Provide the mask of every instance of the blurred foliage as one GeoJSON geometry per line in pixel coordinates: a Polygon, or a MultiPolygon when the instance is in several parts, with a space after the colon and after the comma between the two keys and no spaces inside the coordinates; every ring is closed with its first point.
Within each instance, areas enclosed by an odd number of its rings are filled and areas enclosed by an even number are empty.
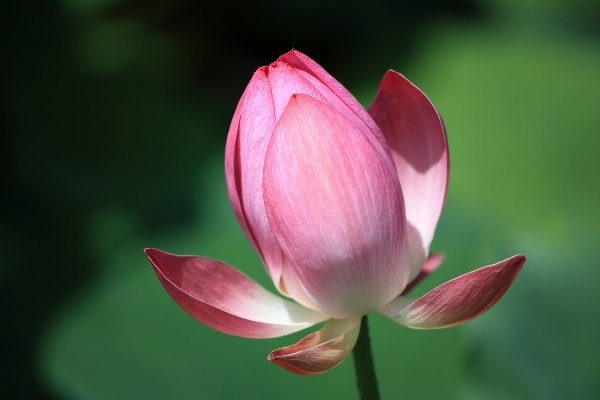
{"type": "Polygon", "coordinates": [[[448,254],[445,265],[417,289],[419,294],[457,275],[521,252],[529,260],[505,298],[486,315],[462,327],[437,331],[410,331],[376,314],[370,319],[377,372],[384,398],[549,399],[600,397],[597,337],[599,333],[597,246],[600,235],[599,145],[600,117],[600,6],[593,0],[516,1],[375,1],[367,7],[357,2],[205,2],[186,0],[63,0],[59,2],[3,2],[0,6],[2,73],[1,158],[0,279],[4,321],[2,391],[5,398],[131,399],[136,398],[357,398],[351,361],[313,379],[291,375],[265,360],[270,350],[293,343],[309,331],[273,340],[247,340],[217,333],[189,318],[164,292],[142,253],[142,247],[157,247],[174,253],[200,254],[230,262],[273,291],[272,284],[234,219],[227,198],[222,169],[222,152],[229,121],[238,99],[253,71],[294,46],[314,58],[368,105],[386,68],[398,69],[427,93],[444,117],[449,137],[452,165],[449,195],[432,250],[448,254]]]}

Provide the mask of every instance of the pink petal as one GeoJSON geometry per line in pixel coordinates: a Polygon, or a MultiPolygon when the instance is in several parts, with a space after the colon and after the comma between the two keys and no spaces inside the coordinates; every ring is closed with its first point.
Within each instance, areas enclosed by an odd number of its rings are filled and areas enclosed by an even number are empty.
{"type": "Polygon", "coordinates": [[[384,307],[379,311],[395,321],[410,328],[423,329],[433,329],[451,327],[467,322],[479,316],[491,308],[504,294],[508,289],[521,269],[526,260],[524,255],[516,255],[508,259],[486,267],[481,268],[456,278],[437,287],[416,300],[402,296],[384,307]]]}
{"type": "Polygon", "coordinates": [[[308,295],[302,286],[302,284],[299,280],[289,259],[284,254],[283,261],[280,290],[282,294],[291,298],[308,308],[313,309],[318,311],[322,311],[308,295]]]}
{"type": "Polygon", "coordinates": [[[307,94],[323,102],[327,102],[322,93],[326,93],[330,90],[317,82],[317,87],[307,80],[305,76],[298,69],[283,61],[279,60],[268,66],[267,74],[271,89],[274,104],[275,116],[279,119],[292,95],[302,93],[307,94]]]}
{"type": "Polygon", "coordinates": [[[294,345],[275,350],[269,354],[268,360],[291,372],[302,375],[316,375],[327,371],[339,365],[350,353],[354,347],[360,331],[360,318],[339,320],[334,319],[327,321],[323,329],[307,336],[294,345]]]}
{"type": "MultiPolygon", "coordinates": [[[[287,63],[295,68],[298,74],[300,74],[317,89],[326,102],[356,125],[364,132],[371,143],[383,157],[387,166],[391,172],[395,170],[391,153],[387,143],[380,129],[370,115],[352,94],[339,82],[323,68],[308,56],[296,50],[293,50],[280,57],[278,61],[287,63]]],[[[312,96],[319,100],[323,100],[320,97],[312,96]]],[[[302,93],[312,94],[308,92],[297,92],[302,93]]]]}
{"type": "MultiPolygon", "coordinates": [[[[413,252],[421,252],[424,257],[428,252],[445,199],[447,189],[449,172],[449,157],[447,140],[443,121],[435,108],[423,92],[401,75],[390,70],[384,77],[378,92],[369,112],[383,133],[391,150],[396,166],[404,196],[407,220],[416,230],[408,230],[411,235],[411,248],[413,252]]],[[[417,274],[421,266],[419,262],[414,266],[411,278],[417,274]]]]}
{"type": "Polygon", "coordinates": [[[246,235],[256,249],[258,249],[255,239],[250,231],[246,220],[241,187],[240,157],[239,150],[239,135],[241,111],[245,99],[250,89],[246,88],[236,108],[228,133],[225,152],[225,175],[231,204],[237,219],[246,235]]]}
{"type": "Polygon", "coordinates": [[[261,257],[276,287],[280,290],[280,281],[282,260],[281,250],[278,245],[269,224],[265,211],[262,190],[263,163],[268,143],[275,124],[275,111],[269,82],[265,74],[265,68],[261,68],[255,72],[238,105],[230,129],[226,146],[225,163],[227,184],[230,198],[235,214],[245,233],[261,257]]]}
{"type": "Polygon", "coordinates": [[[225,263],[208,258],[193,256],[180,256],[167,253],[157,249],[144,249],[164,287],[174,300],[188,313],[197,320],[214,329],[228,334],[251,338],[267,338],[281,336],[301,330],[328,319],[326,315],[281,298],[267,291],[243,273],[225,263]]]}
{"type": "Polygon", "coordinates": [[[409,272],[404,251],[404,215],[400,188],[390,175],[380,155],[359,129],[331,107],[307,95],[301,94],[292,96],[274,131],[265,162],[263,187],[267,214],[279,243],[294,268],[295,273],[307,294],[322,311],[335,318],[359,317],[377,309],[398,295],[407,282],[409,272]]]}

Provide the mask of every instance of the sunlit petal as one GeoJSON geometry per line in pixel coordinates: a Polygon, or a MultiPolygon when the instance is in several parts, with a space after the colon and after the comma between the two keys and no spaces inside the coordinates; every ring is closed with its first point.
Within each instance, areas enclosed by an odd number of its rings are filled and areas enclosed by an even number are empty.
{"type": "Polygon", "coordinates": [[[267,215],[280,245],[290,260],[296,275],[309,296],[321,310],[335,318],[357,317],[377,309],[399,294],[408,281],[409,268],[404,268],[404,215],[400,189],[388,172],[385,164],[375,149],[359,130],[344,117],[330,107],[307,95],[293,95],[278,123],[267,152],[264,170],[264,192],[267,215]]]}
{"type": "Polygon", "coordinates": [[[301,330],[330,318],[320,312],[308,309],[298,304],[281,298],[267,291],[240,271],[225,263],[204,257],[174,255],[155,249],[146,249],[145,251],[165,289],[180,306],[194,318],[216,330],[233,335],[252,338],[265,338],[281,336],[301,330]]]}
{"type": "Polygon", "coordinates": [[[448,145],[443,121],[435,108],[423,92],[401,75],[393,71],[389,71],[382,80],[379,90],[369,112],[383,133],[391,150],[393,156],[404,195],[407,221],[416,229],[408,230],[411,242],[411,251],[422,255],[413,254],[414,263],[411,278],[416,276],[428,251],[445,199],[448,184],[449,168],[448,145]]]}
{"type": "Polygon", "coordinates": [[[504,294],[508,289],[521,269],[526,260],[525,256],[517,255],[492,265],[478,269],[447,282],[433,289],[418,299],[402,296],[395,299],[379,311],[395,321],[410,328],[423,329],[434,329],[455,326],[469,321],[479,316],[491,308],[504,294]]]}

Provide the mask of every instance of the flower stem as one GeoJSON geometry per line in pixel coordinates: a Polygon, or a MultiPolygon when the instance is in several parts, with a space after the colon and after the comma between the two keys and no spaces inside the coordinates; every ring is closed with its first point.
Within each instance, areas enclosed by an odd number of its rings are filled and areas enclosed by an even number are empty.
{"type": "Polygon", "coordinates": [[[380,398],[378,388],[377,380],[375,374],[372,352],[371,347],[367,316],[362,316],[360,332],[355,346],[353,350],[353,356],[359,392],[361,400],[376,400],[380,398]]]}

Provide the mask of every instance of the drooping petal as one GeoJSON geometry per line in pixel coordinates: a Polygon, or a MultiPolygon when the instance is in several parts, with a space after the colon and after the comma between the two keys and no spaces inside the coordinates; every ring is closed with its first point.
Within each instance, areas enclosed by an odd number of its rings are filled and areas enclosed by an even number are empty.
{"type": "Polygon", "coordinates": [[[208,258],[193,256],[180,256],[167,253],[157,249],[144,249],[161,282],[169,294],[186,312],[199,321],[216,330],[232,335],[253,338],[268,338],[281,336],[301,330],[330,318],[320,312],[308,309],[300,305],[281,298],[269,292],[240,271],[225,263],[208,258]]]}
{"type": "Polygon", "coordinates": [[[278,241],[306,292],[321,310],[335,318],[359,317],[377,309],[391,300],[405,287],[410,272],[404,259],[404,213],[400,188],[392,178],[379,154],[358,128],[329,106],[307,95],[293,95],[275,129],[267,153],[264,170],[264,192],[267,214],[278,241]]]}
{"type": "Polygon", "coordinates": [[[265,212],[262,189],[263,164],[267,146],[273,129],[275,125],[275,111],[269,82],[263,67],[255,72],[238,105],[229,132],[226,146],[225,159],[226,177],[229,195],[236,216],[243,230],[261,257],[276,287],[280,290],[281,264],[281,251],[270,227],[265,212]]]}
{"type": "Polygon", "coordinates": [[[478,269],[449,281],[435,288],[418,299],[402,296],[397,298],[379,310],[382,314],[386,315],[398,323],[414,329],[433,329],[451,327],[467,322],[481,315],[489,309],[504,295],[521,269],[526,260],[524,255],[516,255],[510,258],[492,265],[478,269]]]}
{"type": "Polygon", "coordinates": [[[360,331],[360,318],[339,320],[333,319],[327,321],[323,329],[305,337],[296,344],[275,350],[269,354],[268,360],[291,372],[302,375],[316,375],[327,371],[339,365],[350,353],[354,347],[360,331]]]}
{"type": "Polygon", "coordinates": [[[378,92],[369,112],[383,133],[391,150],[398,173],[404,196],[407,220],[415,229],[409,230],[412,252],[421,252],[423,258],[414,265],[411,278],[416,276],[427,253],[444,203],[447,189],[449,172],[449,159],[447,139],[443,121],[435,108],[423,92],[401,75],[391,70],[383,78],[378,92]]]}
{"type": "Polygon", "coordinates": [[[431,253],[428,257],[421,270],[417,276],[409,283],[401,294],[401,296],[407,294],[417,285],[424,279],[436,270],[442,263],[445,258],[443,254],[431,253]]]}

